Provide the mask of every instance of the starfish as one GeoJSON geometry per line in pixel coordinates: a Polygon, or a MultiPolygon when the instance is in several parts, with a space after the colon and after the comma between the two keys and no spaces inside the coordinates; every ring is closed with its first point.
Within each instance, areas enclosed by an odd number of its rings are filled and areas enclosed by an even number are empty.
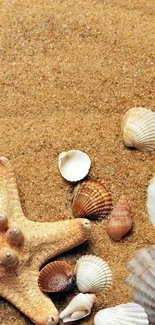
{"type": "Polygon", "coordinates": [[[90,222],[86,219],[76,219],[53,222],[35,222],[27,219],[23,213],[19,198],[18,191],[14,174],[10,161],[4,157],[0,157],[0,297],[4,298],[13,304],[33,322],[38,325],[50,325],[57,324],[59,317],[58,311],[49,297],[41,291],[38,285],[38,281],[39,271],[42,265],[46,263],[50,259],[82,243],[89,238],[90,230],[90,222]]]}

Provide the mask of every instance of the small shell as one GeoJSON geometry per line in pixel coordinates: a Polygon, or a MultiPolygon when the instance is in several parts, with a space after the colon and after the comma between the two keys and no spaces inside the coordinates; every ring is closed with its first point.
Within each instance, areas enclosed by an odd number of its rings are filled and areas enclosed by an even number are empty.
{"type": "Polygon", "coordinates": [[[67,152],[63,152],[59,155],[58,162],[58,166],[61,174],[65,179],[69,181],[74,182],[81,180],[88,174],[91,165],[91,161],[88,155],[85,153],[81,151],[77,150],[71,150],[67,152]]]}
{"type": "Polygon", "coordinates": [[[91,313],[91,309],[95,300],[96,296],[93,294],[87,294],[79,293],[78,295],[74,297],[66,308],[61,312],[60,317],[64,323],[74,321],[80,319],[81,319],[87,316],[91,313]]]}
{"type": "Polygon", "coordinates": [[[0,251],[0,264],[5,267],[8,268],[13,268],[17,266],[19,261],[18,260],[18,254],[15,250],[11,249],[4,248],[4,249],[0,251]]]}
{"type": "Polygon", "coordinates": [[[118,241],[123,238],[124,235],[128,233],[132,226],[131,210],[125,196],[123,195],[122,195],[119,200],[117,204],[112,212],[110,216],[109,222],[107,227],[107,231],[109,235],[113,240],[118,241]]]}
{"type": "Polygon", "coordinates": [[[149,216],[154,227],[155,225],[155,176],[152,177],[154,178],[152,178],[148,187],[147,196],[147,207],[149,216]]]}
{"type": "Polygon", "coordinates": [[[122,124],[123,139],[124,143],[127,147],[134,147],[140,150],[141,151],[150,151],[155,150],[155,113],[152,111],[146,108],[140,107],[136,107],[138,108],[133,108],[128,110],[123,119],[122,124]]]}
{"type": "Polygon", "coordinates": [[[111,211],[113,206],[112,202],[112,198],[111,194],[106,188],[103,184],[95,180],[88,180],[76,186],[73,195],[73,205],[72,203],[73,213],[75,217],[77,217],[82,218],[80,217],[89,218],[103,218],[107,216],[111,211]]]}
{"type": "Polygon", "coordinates": [[[7,232],[6,233],[6,238],[7,240],[10,244],[19,245],[23,242],[24,238],[22,231],[19,228],[15,227],[13,228],[9,228],[7,232]]]}
{"type": "Polygon", "coordinates": [[[125,304],[122,304],[111,308],[107,308],[99,311],[95,316],[94,321],[94,325],[147,325],[149,324],[147,315],[144,310],[140,305],[133,303],[129,303],[125,304]]]}
{"type": "Polygon", "coordinates": [[[132,297],[135,302],[140,304],[145,310],[148,316],[150,323],[155,324],[155,245],[152,245],[151,247],[145,248],[142,249],[137,252],[136,253],[133,259],[127,264],[127,268],[130,273],[130,274],[126,281],[125,280],[126,284],[132,288],[132,297]]]}
{"type": "Polygon", "coordinates": [[[40,273],[38,281],[39,286],[42,291],[49,292],[58,292],[67,291],[71,289],[73,287],[74,283],[74,267],[63,261],[56,261],[51,263],[50,263],[43,268],[40,273]]]}
{"type": "Polygon", "coordinates": [[[0,214],[0,230],[6,230],[8,227],[8,219],[5,214],[0,214]]]}
{"type": "Polygon", "coordinates": [[[95,293],[104,289],[104,290],[109,287],[112,281],[112,274],[110,269],[108,265],[104,260],[97,256],[93,255],[84,255],[77,261],[75,274],[76,272],[76,283],[79,290],[79,291],[84,293],[89,292],[95,293]]]}

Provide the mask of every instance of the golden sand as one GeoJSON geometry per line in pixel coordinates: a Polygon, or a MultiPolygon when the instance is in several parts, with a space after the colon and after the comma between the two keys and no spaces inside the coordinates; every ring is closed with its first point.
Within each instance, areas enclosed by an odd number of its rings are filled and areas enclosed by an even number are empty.
{"type": "MultiPolygon", "coordinates": [[[[144,153],[124,148],[121,137],[120,126],[122,115],[130,108],[134,106],[143,106],[155,110],[154,91],[155,87],[154,50],[155,39],[154,34],[155,26],[154,19],[155,11],[154,0],[85,0],[47,1],[0,0],[0,116],[0,155],[6,156],[10,158],[16,173],[23,209],[28,218],[35,221],[49,221],[72,218],[71,201],[73,186],[62,179],[57,168],[57,160],[59,152],[75,148],[87,152],[93,161],[89,176],[103,181],[112,192],[115,203],[121,194],[125,194],[132,206],[134,224],[132,233],[120,242],[115,243],[110,240],[106,232],[107,220],[92,222],[92,236],[89,242],[60,257],[73,261],[83,254],[89,253],[98,255],[106,260],[112,268],[113,276],[113,286],[109,291],[98,295],[91,316],[77,323],[87,325],[92,325],[95,312],[102,308],[112,306],[130,301],[131,297],[131,290],[124,284],[124,280],[127,276],[125,265],[132,257],[134,252],[139,249],[155,242],[155,231],[148,218],[146,207],[146,193],[149,179],[155,170],[155,153],[144,153]]],[[[33,325],[28,319],[5,300],[0,299],[0,325],[33,325]]],[[[71,292],[64,295],[51,296],[60,312],[75,293],[71,292]]]]}

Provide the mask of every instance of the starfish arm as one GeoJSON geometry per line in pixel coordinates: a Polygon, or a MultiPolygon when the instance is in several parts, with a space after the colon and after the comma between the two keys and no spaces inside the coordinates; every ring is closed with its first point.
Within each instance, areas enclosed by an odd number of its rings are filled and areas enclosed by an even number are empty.
{"type": "Polygon", "coordinates": [[[30,270],[27,272],[23,273],[19,276],[8,278],[8,285],[3,287],[3,292],[1,292],[1,296],[9,301],[36,324],[39,325],[54,325],[58,323],[59,317],[58,312],[51,299],[39,289],[38,284],[38,272],[34,272],[30,270]]]}
{"type": "Polygon", "coordinates": [[[55,222],[51,223],[39,223],[33,222],[33,225],[29,231],[28,229],[29,237],[29,241],[28,239],[30,249],[35,247],[37,244],[37,249],[34,251],[33,249],[33,265],[34,269],[39,268],[46,262],[50,259],[72,248],[81,244],[88,239],[90,235],[91,225],[89,220],[85,219],[71,219],[73,220],[68,220],[55,222]]]}

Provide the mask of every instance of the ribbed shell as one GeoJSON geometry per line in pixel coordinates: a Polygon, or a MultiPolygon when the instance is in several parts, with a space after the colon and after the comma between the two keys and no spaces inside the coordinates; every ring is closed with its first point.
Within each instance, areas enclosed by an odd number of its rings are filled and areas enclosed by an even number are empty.
{"type": "Polygon", "coordinates": [[[91,313],[91,309],[95,300],[96,296],[93,294],[86,294],[80,293],[74,297],[69,304],[60,314],[60,319],[62,319],[64,323],[74,321],[80,319],[81,319],[87,316],[91,313]]]}
{"type": "Polygon", "coordinates": [[[135,302],[140,304],[145,310],[148,316],[150,322],[154,324],[155,322],[155,245],[153,245],[147,248],[144,248],[137,252],[132,260],[128,263],[127,268],[129,270],[130,274],[127,280],[125,281],[127,285],[129,285],[132,289],[132,297],[135,302]]]}
{"type": "Polygon", "coordinates": [[[147,196],[147,207],[149,216],[153,225],[155,226],[155,176],[152,177],[154,178],[152,178],[148,187],[147,196]]]}
{"type": "Polygon", "coordinates": [[[103,218],[107,216],[108,216],[111,211],[113,206],[112,202],[112,198],[111,194],[103,184],[95,180],[88,180],[76,186],[76,187],[73,194],[73,213],[75,217],[77,217],[82,218],[80,217],[89,218],[103,218]]]}
{"type": "Polygon", "coordinates": [[[123,140],[125,145],[129,147],[134,147],[140,150],[141,151],[150,151],[155,150],[155,113],[152,111],[146,108],[140,107],[136,107],[138,108],[133,108],[128,110],[124,117],[122,122],[122,126],[123,140]]]}
{"type": "Polygon", "coordinates": [[[128,233],[132,226],[131,210],[129,205],[124,195],[122,195],[119,200],[117,204],[112,212],[110,216],[109,222],[107,227],[107,231],[109,235],[113,240],[117,241],[122,239],[124,235],[128,233]]]}
{"type": "Polygon", "coordinates": [[[140,305],[133,303],[129,303],[125,304],[122,304],[111,308],[107,308],[99,311],[95,316],[94,321],[94,325],[147,325],[149,324],[147,315],[144,310],[140,305]]]}
{"type": "Polygon", "coordinates": [[[58,292],[67,291],[72,288],[72,287],[74,280],[74,267],[63,261],[56,261],[51,263],[50,263],[43,268],[40,273],[38,281],[39,286],[42,291],[49,292],[58,292]]]}
{"type": "Polygon", "coordinates": [[[107,263],[104,260],[97,256],[93,255],[85,255],[81,257],[80,257],[78,261],[77,262],[75,271],[76,275],[76,284],[80,292],[86,293],[87,292],[95,293],[99,291],[104,290],[109,287],[112,281],[112,273],[110,268],[107,263]]]}

